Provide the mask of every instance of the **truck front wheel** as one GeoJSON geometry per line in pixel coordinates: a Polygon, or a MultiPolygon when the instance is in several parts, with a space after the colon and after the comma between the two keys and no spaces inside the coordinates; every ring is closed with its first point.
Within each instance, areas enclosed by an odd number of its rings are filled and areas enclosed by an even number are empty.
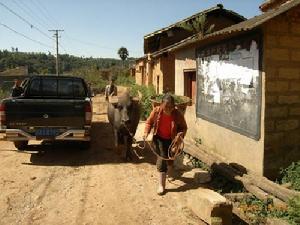
{"type": "Polygon", "coordinates": [[[20,151],[24,151],[28,145],[28,141],[15,141],[14,144],[16,148],[20,151]]]}

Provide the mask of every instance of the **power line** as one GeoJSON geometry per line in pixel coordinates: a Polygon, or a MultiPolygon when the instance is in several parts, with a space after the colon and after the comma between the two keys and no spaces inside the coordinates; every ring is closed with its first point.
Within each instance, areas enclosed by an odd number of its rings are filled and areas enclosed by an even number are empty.
{"type": "Polygon", "coordinates": [[[59,43],[58,45],[63,49],[64,53],[64,54],[68,54],[67,51],[64,47],[62,47],[64,46],[59,43]]]}
{"type": "MultiPolygon", "coordinates": [[[[36,10],[37,8],[43,17],[44,17],[45,21],[49,22],[50,25],[50,23],[55,26],[60,24],[55,22],[55,21],[44,5],[42,5],[42,3],[40,1],[36,0],[31,0],[31,1],[35,6],[36,10]]],[[[58,44],[62,50],[63,50],[66,55],[67,53],[67,51],[61,43],[58,43],[58,44]]]]}
{"type": "MultiPolygon", "coordinates": [[[[37,27],[35,26],[26,19],[17,13],[6,5],[4,3],[0,2],[0,5],[7,9],[10,12],[16,16],[24,22],[30,26],[30,28],[35,29],[40,33],[46,37],[53,41],[54,39],[50,37],[44,32],[37,27]]],[[[66,34],[66,37],[72,41],[72,40],[85,45],[93,46],[99,48],[117,51],[117,48],[112,48],[104,46],[100,46],[100,45],[90,42],[83,41],[76,38],[73,38],[66,34]]],[[[36,8],[44,9],[44,12],[48,13],[45,7],[41,5],[40,7],[37,2],[31,1],[37,6],[36,8]]],[[[33,15],[37,15],[36,16],[38,15],[31,10],[31,9],[22,2],[23,6],[27,8],[27,10],[31,11],[33,15]]],[[[46,19],[48,20],[52,23],[50,20],[50,16],[46,16],[46,14],[44,13],[42,14],[49,19],[46,19]]],[[[66,52],[67,52],[63,46],[59,43],[58,45],[66,52]]],[[[130,52],[139,53],[140,55],[141,51],[131,51],[130,49],[130,52]]],[[[33,18],[30,13],[28,14],[33,18]]],[[[15,0],[14,1],[15,3],[16,4],[17,4],[15,1],[15,0]]]]}
{"type": "Polygon", "coordinates": [[[18,2],[17,0],[13,0],[14,4],[16,5],[25,13],[32,19],[37,22],[37,23],[43,27],[45,26],[48,27],[49,25],[43,22],[41,18],[37,16],[38,15],[30,9],[23,1],[18,2]],[[34,16],[35,14],[36,18],[34,18],[33,14],[34,16]]]}
{"type": "Polygon", "coordinates": [[[13,10],[6,5],[4,3],[0,2],[0,5],[7,9],[10,12],[16,16],[24,22],[30,26],[30,28],[35,29],[40,33],[46,37],[52,40],[53,40],[52,38],[48,36],[45,32],[42,31],[37,27],[33,25],[27,20],[23,17],[21,16],[13,10]]]}
{"type": "MultiPolygon", "coordinates": [[[[50,23],[47,23],[43,22],[43,24],[40,22],[48,20],[46,17],[45,20],[41,20],[42,17],[38,16],[38,14],[33,11],[30,7],[25,4],[26,3],[21,1],[19,2],[23,4],[22,5],[18,4],[19,3],[15,0],[12,1],[22,10],[34,20],[40,24],[41,26],[45,28],[44,25],[49,26],[50,23]],[[35,19],[32,15],[35,15],[36,17],[35,19]]],[[[67,52],[65,48],[59,43],[59,45],[63,50],[66,55],[67,53],[67,52]]],[[[53,23],[49,20],[53,25],[55,23],[53,23]]],[[[45,11],[47,10],[43,7],[45,11]]],[[[42,9],[41,7],[38,8],[42,9]]],[[[34,3],[33,0],[32,2],[34,3]]],[[[50,18],[49,16],[48,18],[50,18]]]]}
{"type": "Polygon", "coordinates": [[[22,33],[21,33],[6,25],[2,23],[0,23],[0,25],[17,34],[27,39],[40,45],[48,48],[53,49],[50,45],[44,44],[44,43],[37,40],[31,38],[27,36],[22,33]]]}
{"type": "Polygon", "coordinates": [[[43,2],[41,2],[37,0],[36,1],[32,0],[30,1],[32,2],[38,7],[40,12],[42,13],[46,20],[47,20],[53,25],[55,26],[60,25],[56,22],[55,18],[54,20],[53,18],[46,8],[42,3],[43,2]]]}

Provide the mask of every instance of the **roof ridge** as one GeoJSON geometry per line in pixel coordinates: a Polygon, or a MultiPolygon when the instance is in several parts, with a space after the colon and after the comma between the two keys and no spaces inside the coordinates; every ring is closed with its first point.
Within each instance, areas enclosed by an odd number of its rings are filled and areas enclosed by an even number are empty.
{"type": "Polygon", "coordinates": [[[215,36],[233,33],[238,32],[248,31],[253,29],[257,27],[291,9],[300,5],[300,0],[291,0],[287,2],[287,3],[276,9],[273,9],[269,11],[253,17],[245,21],[243,21],[237,24],[232,25],[223,29],[219,30],[205,36],[200,39],[198,38],[197,33],[172,45],[158,51],[152,53],[151,56],[156,57],[160,55],[165,52],[171,51],[179,47],[183,47],[183,46],[191,44],[196,41],[200,41],[208,39],[215,36]]]}
{"type": "Polygon", "coordinates": [[[169,30],[177,25],[190,20],[196,17],[218,9],[221,9],[233,14],[243,19],[247,19],[241,15],[237,13],[232,10],[225,9],[223,5],[221,4],[217,4],[216,6],[209,8],[194,14],[181,20],[162,28],[148,34],[144,35],[144,39],[148,38],[149,37],[153,36],[158,33],[169,30]]]}

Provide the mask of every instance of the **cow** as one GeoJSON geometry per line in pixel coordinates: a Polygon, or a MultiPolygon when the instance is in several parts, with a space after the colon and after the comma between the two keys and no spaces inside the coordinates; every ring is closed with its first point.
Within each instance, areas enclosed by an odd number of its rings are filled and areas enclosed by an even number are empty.
{"type": "Polygon", "coordinates": [[[140,118],[140,107],[139,100],[134,98],[130,96],[129,92],[126,92],[117,97],[117,102],[109,101],[108,106],[107,113],[109,122],[113,128],[114,138],[114,142],[115,148],[119,148],[120,144],[124,144],[125,148],[125,157],[123,152],[123,156],[125,160],[132,160],[131,151],[133,140],[140,118]]]}

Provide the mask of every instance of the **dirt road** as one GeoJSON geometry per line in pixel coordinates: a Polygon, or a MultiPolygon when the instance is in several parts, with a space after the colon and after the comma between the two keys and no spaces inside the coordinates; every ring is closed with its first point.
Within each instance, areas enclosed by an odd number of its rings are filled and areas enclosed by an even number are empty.
{"type": "Polygon", "coordinates": [[[86,224],[121,225],[144,224],[159,225],[204,224],[186,207],[185,196],[193,186],[182,181],[176,181],[172,184],[168,183],[168,193],[162,197],[156,196],[156,178],[155,159],[149,151],[140,152],[145,158],[141,160],[136,159],[131,162],[124,162],[113,148],[113,139],[110,127],[103,112],[101,104],[102,99],[97,99],[94,103],[95,109],[92,130],[92,145],[90,150],[79,150],[76,145],[68,144],[42,145],[32,142],[27,152],[18,152],[10,142],[0,142],[0,224],[86,224]]]}

